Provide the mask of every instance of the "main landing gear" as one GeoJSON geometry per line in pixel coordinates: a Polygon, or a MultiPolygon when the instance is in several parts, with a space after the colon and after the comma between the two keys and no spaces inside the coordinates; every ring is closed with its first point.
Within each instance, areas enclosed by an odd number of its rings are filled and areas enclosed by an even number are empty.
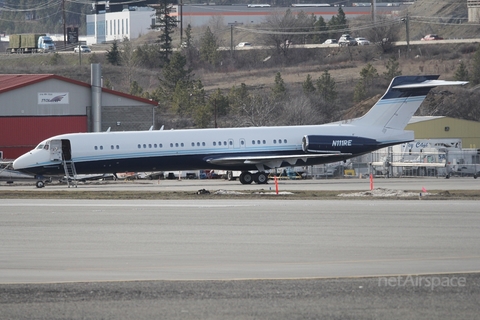
{"type": "Polygon", "coordinates": [[[242,172],[239,178],[240,182],[243,184],[250,184],[254,182],[258,184],[267,184],[268,182],[268,175],[264,172],[258,172],[254,174],[246,171],[242,172]]]}

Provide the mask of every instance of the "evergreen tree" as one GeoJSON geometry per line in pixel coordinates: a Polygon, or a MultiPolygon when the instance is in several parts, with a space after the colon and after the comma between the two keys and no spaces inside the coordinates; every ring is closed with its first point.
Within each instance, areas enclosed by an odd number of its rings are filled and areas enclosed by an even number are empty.
{"type": "Polygon", "coordinates": [[[389,82],[395,77],[400,76],[402,73],[400,69],[399,71],[399,63],[395,57],[396,56],[393,56],[387,61],[386,65],[387,71],[383,73],[385,79],[389,82]]]}
{"type": "Polygon", "coordinates": [[[314,31],[318,32],[322,32],[324,33],[319,33],[314,35],[313,42],[316,43],[322,43],[328,38],[328,34],[325,32],[329,29],[328,28],[327,24],[322,16],[319,16],[318,20],[314,23],[314,31]]]}
{"type": "Polygon", "coordinates": [[[274,86],[272,87],[272,91],[274,99],[281,99],[285,97],[287,89],[286,91],[286,89],[284,81],[281,76],[280,72],[277,72],[274,82],[275,82],[274,86]]]}
{"type": "Polygon", "coordinates": [[[330,37],[333,38],[338,38],[339,35],[343,33],[348,33],[348,29],[349,27],[347,21],[346,16],[342,8],[343,7],[339,7],[338,12],[336,16],[332,16],[331,20],[328,23],[329,30],[331,30],[330,37]]]}
{"type": "Polygon", "coordinates": [[[469,77],[468,69],[463,61],[461,61],[461,62],[455,73],[454,79],[457,81],[468,81],[469,77]]]}
{"type": "Polygon", "coordinates": [[[369,89],[373,87],[375,79],[379,77],[378,73],[375,67],[369,63],[361,70],[360,75],[363,81],[365,88],[366,92],[367,92],[371,91],[369,89]]]}
{"type": "Polygon", "coordinates": [[[129,94],[136,96],[142,97],[143,95],[143,88],[141,88],[137,82],[135,80],[130,83],[130,87],[129,94]]]}
{"type": "Polygon", "coordinates": [[[186,58],[180,52],[175,52],[172,56],[170,61],[163,69],[163,79],[159,79],[161,88],[163,93],[163,99],[170,100],[172,99],[172,95],[175,90],[177,83],[181,81],[182,83],[181,85],[189,89],[192,85],[192,81],[191,79],[193,76],[192,69],[186,67],[186,58]]]}
{"type": "Polygon", "coordinates": [[[366,97],[366,93],[365,84],[362,78],[357,83],[354,90],[354,96],[353,98],[354,102],[359,102],[365,99],[366,97]]]}
{"type": "Polygon", "coordinates": [[[302,83],[303,92],[307,94],[310,93],[314,92],[316,90],[314,85],[310,74],[308,74],[306,80],[302,83]]]}
{"type": "Polygon", "coordinates": [[[373,86],[375,81],[379,76],[377,70],[369,63],[360,72],[361,79],[357,83],[355,87],[354,94],[354,101],[359,102],[365,99],[373,86]]]}
{"type": "Polygon", "coordinates": [[[190,24],[188,24],[186,29],[185,32],[186,37],[185,42],[185,47],[188,48],[191,46],[192,46],[193,39],[192,36],[192,28],[190,24]]]}
{"type": "Polygon", "coordinates": [[[220,55],[218,51],[219,46],[218,45],[217,40],[215,36],[211,31],[210,27],[207,27],[200,41],[200,59],[214,66],[218,64],[220,60],[220,55]]]}
{"type": "Polygon", "coordinates": [[[114,40],[110,49],[111,50],[107,50],[107,54],[106,57],[108,62],[113,65],[120,65],[121,58],[120,53],[118,46],[118,41],[116,40],[114,40]]]}
{"type": "Polygon", "coordinates": [[[157,41],[160,45],[160,55],[163,63],[166,64],[170,62],[170,58],[173,52],[172,45],[172,40],[171,35],[174,31],[174,29],[177,25],[178,21],[173,17],[171,15],[172,6],[173,2],[170,0],[159,0],[159,5],[156,11],[156,24],[152,26],[152,29],[161,29],[161,33],[157,41]]]}
{"type": "Polygon", "coordinates": [[[320,78],[316,80],[317,91],[326,103],[330,104],[334,104],[337,98],[336,84],[334,80],[326,69],[320,78]]]}
{"type": "Polygon", "coordinates": [[[245,83],[241,83],[240,87],[236,88],[238,87],[233,86],[230,90],[228,96],[229,105],[233,112],[237,114],[242,115],[244,108],[244,106],[251,104],[250,103],[251,98],[247,87],[245,83]]]}

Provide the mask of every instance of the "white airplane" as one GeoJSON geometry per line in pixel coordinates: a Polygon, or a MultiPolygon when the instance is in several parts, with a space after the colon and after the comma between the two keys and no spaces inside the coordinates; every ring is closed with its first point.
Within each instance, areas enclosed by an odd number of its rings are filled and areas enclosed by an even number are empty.
{"type": "Polygon", "coordinates": [[[240,178],[241,184],[249,184],[254,181],[260,184],[267,183],[268,178],[266,170],[288,166],[307,166],[341,161],[393,145],[413,141],[415,136],[412,131],[403,130],[432,87],[449,85],[463,85],[468,82],[438,80],[438,75],[427,76],[401,76],[394,78],[385,94],[364,116],[356,119],[320,125],[205,129],[79,133],[58,135],[41,142],[35,149],[17,158],[13,164],[15,170],[36,175],[38,179],[37,187],[44,187],[43,180],[45,176],[62,174],[73,170],[80,174],[213,169],[242,171],[240,178]]]}

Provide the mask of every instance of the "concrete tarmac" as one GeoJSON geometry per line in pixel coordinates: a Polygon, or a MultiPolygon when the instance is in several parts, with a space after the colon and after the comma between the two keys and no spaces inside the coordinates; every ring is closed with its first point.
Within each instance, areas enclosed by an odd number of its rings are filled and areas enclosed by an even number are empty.
{"type": "MultiPolygon", "coordinates": [[[[1,199],[0,210],[0,306],[2,319],[123,319],[155,318],[178,319],[426,319],[476,319],[480,313],[480,242],[478,201],[386,200],[231,200],[50,200],[1,199]]],[[[50,185],[43,189],[37,189],[32,185],[1,185],[0,190],[66,190],[122,190],[157,191],[166,190],[266,190],[274,185],[244,186],[237,182],[192,180],[178,181],[106,183],[90,183],[67,189],[65,185],[50,185]]],[[[426,179],[375,179],[375,186],[403,190],[419,190],[423,187],[433,190],[478,190],[479,179],[426,179]]],[[[369,190],[369,180],[280,181],[280,190],[369,190]]]]}
{"type": "Polygon", "coordinates": [[[221,200],[115,200],[12,200],[4,199],[0,216],[0,283],[22,283],[157,280],[299,279],[306,278],[377,276],[405,274],[460,273],[480,271],[480,218],[477,201],[403,201],[399,200],[355,201],[333,200],[329,201],[221,200]]]}

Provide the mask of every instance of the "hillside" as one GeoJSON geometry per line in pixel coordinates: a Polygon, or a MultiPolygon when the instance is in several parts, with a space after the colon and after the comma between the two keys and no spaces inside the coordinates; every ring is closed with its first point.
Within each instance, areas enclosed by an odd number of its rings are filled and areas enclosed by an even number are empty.
{"type": "MultiPolygon", "coordinates": [[[[373,105],[385,90],[388,82],[381,77],[386,70],[385,64],[390,57],[397,57],[402,75],[440,74],[442,79],[452,79],[456,70],[462,61],[469,66],[478,44],[433,44],[421,46],[410,45],[411,53],[407,58],[406,47],[397,47],[386,53],[376,46],[362,47],[311,49],[292,48],[287,58],[274,56],[270,50],[255,50],[237,51],[233,60],[228,52],[222,52],[222,65],[216,69],[197,63],[194,70],[195,78],[200,80],[208,94],[220,88],[225,96],[233,86],[238,87],[244,82],[250,90],[270,93],[276,74],[280,73],[292,99],[302,94],[302,84],[309,74],[316,81],[327,69],[337,85],[338,97],[336,108],[337,119],[360,116],[373,105]],[[369,98],[356,106],[353,102],[353,91],[360,77],[360,72],[368,62],[377,69],[380,79],[368,92],[369,98]]],[[[83,55],[82,66],[79,65],[78,57],[73,55],[38,55],[30,57],[0,55],[0,73],[54,73],[86,82],[90,81],[89,62],[101,62],[104,80],[116,90],[129,93],[130,80],[135,80],[144,92],[153,92],[157,87],[162,73],[160,69],[109,65],[103,54],[96,53],[91,55],[83,55]]],[[[435,32],[445,37],[449,34],[456,34],[458,38],[467,38],[468,34],[478,27],[466,24],[442,25],[422,22],[426,16],[443,17],[451,17],[445,22],[467,18],[466,6],[453,0],[419,0],[408,9],[411,20],[411,38],[422,36],[426,33],[435,32]]],[[[434,91],[440,93],[430,95],[419,112],[425,115],[448,115],[480,121],[480,115],[470,106],[480,99],[475,91],[468,91],[468,98],[457,102],[454,97],[465,95],[442,95],[441,91],[434,91]],[[456,110],[452,110],[451,105],[457,106],[456,110]]],[[[152,32],[134,41],[135,46],[154,42],[158,34],[152,32]]],[[[194,38],[198,39],[204,30],[195,30],[194,38]]],[[[289,106],[297,103],[293,100],[284,102],[289,106]]],[[[230,124],[235,124],[235,119],[224,120],[230,124]]],[[[478,35],[478,30],[469,35],[478,35]]]]}

